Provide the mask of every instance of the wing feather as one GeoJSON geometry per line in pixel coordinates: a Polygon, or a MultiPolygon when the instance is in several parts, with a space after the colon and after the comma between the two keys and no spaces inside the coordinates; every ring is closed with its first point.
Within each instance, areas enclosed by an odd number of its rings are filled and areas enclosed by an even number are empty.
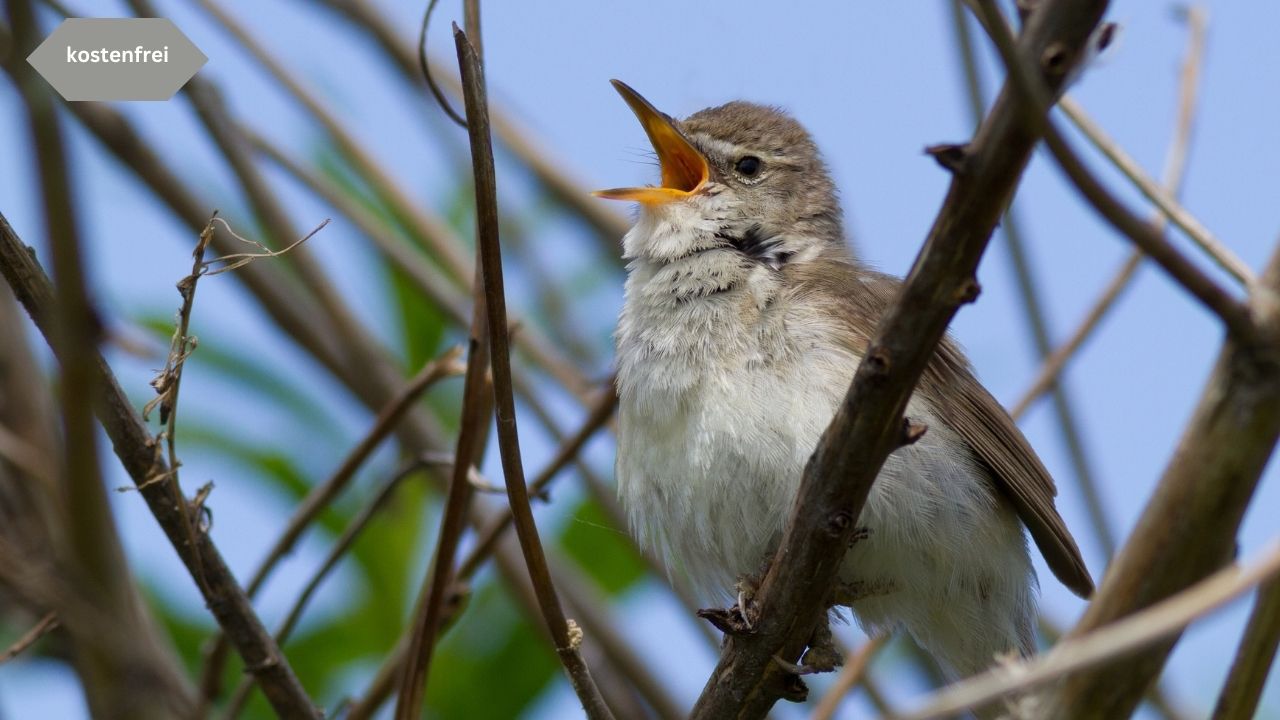
{"type": "MultiPolygon", "coordinates": [[[[1051,476],[1006,411],[978,381],[959,347],[949,337],[944,339],[916,389],[927,397],[942,420],[961,437],[988,472],[995,486],[1012,504],[1055,575],[1074,592],[1085,598],[1093,592],[1093,583],[1080,551],[1055,506],[1056,487],[1051,476]]],[[[831,305],[841,313],[848,341],[860,355],[864,352],[873,329],[900,289],[900,281],[893,277],[857,267],[844,258],[839,257],[802,262],[786,268],[798,293],[817,295],[812,299],[831,305]]]]}

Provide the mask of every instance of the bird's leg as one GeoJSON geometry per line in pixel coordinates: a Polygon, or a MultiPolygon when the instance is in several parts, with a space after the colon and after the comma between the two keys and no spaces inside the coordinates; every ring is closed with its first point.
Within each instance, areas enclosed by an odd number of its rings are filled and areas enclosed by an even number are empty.
{"type": "Polygon", "coordinates": [[[843,665],[843,655],[836,646],[830,628],[829,617],[825,616],[814,629],[800,664],[789,663],[774,655],[774,662],[792,675],[799,676],[833,671],[843,665]]]}
{"type": "Polygon", "coordinates": [[[800,663],[809,672],[830,672],[843,664],[843,656],[835,644],[830,628],[829,614],[824,616],[815,629],[809,642],[809,646],[800,663]]]}

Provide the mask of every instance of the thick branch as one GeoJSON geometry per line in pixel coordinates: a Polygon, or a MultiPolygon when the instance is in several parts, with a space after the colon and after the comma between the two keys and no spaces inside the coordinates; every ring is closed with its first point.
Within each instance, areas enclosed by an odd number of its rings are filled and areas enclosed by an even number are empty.
{"type": "MultiPolygon", "coordinates": [[[[1115,558],[1094,600],[1071,635],[1077,635],[1112,622],[1181,590],[1212,572],[1232,557],[1239,525],[1280,433],[1280,250],[1276,251],[1248,306],[1259,327],[1255,339],[1228,337],[1197,408],[1157,488],[1126,545],[1115,558]]],[[[1091,672],[1070,677],[1045,703],[1053,712],[1046,717],[1063,719],[1090,716],[1127,717],[1159,671],[1176,641],[1176,637],[1129,661],[1125,673],[1091,672]]]]}
{"type": "MultiPolygon", "coordinates": [[[[795,663],[827,607],[828,593],[869,490],[887,455],[903,443],[902,420],[908,398],[957,308],[978,291],[974,273],[997,221],[1007,205],[1038,138],[1025,122],[1020,100],[1006,87],[971,143],[961,149],[951,190],[899,295],[880,322],[872,342],[835,417],[810,460],[781,545],[766,574],[759,593],[760,617],[755,634],[729,638],[720,661],[694,709],[693,718],[762,717],[786,690],[788,678],[774,657],[795,663]]],[[[1050,45],[1073,49],[1076,58],[1105,10],[1106,1],[1076,2],[1045,2],[1031,17],[1019,48],[1025,55],[1039,58],[1050,45]]],[[[1060,84],[1062,75],[1047,79],[1060,84]]]]}

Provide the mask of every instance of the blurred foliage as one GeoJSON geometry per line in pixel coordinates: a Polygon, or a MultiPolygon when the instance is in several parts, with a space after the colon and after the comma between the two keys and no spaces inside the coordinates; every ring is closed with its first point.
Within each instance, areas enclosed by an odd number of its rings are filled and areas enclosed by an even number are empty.
{"type": "MultiPolygon", "coordinates": [[[[332,709],[348,695],[360,693],[404,630],[435,536],[435,522],[424,522],[438,513],[439,497],[418,476],[404,483],[325,582],[341,587],[342,607],[305,617],[284,648],[300,678],[319,703],[332,709]]],[[[234,338],[199,332],[201,342],[187,365],[188,376],[203,375],[234,389],[235,397],[249,397],[278,413],[290,429],[277,437],[242,437],[234,427],[222,427],[209,420],[207,398],[187,398],[179,430],[179,453],[210,454],[241,468],[242,473],[219,482],[236,482],[253,492],[274,495],[281,507],[292,508],[359,438],[333,420],[334,409],[268,358],[237,345],[234,338]],[[289,443],[301,434],[310,442],[289,443]]],[[[492,571],[481,572],[464,614],[442,638],[432,667],[427,698],[430,716],[446,718],[509,718],[521,715],[560,673],[542,628],[524,614],[492,571]],[[502,692],[491,690],[495,678],[500,679],[502,692]]],[[[642,579],[646,568],[625,534],[610,526],[606,514],[591,501],[581,501],[565,510],[569,516],[554,541],[608,595],[620,594],[642,579]]],[[[378,262],[378,271],[395,316],[396,341],[408,373],[438,355],[455,331],[445,316],[408,277],[386,262],[378,262]]],[[[153,587],[149,599],[192,677],[199,677],[203,647],[215,628],[211,618],[197,608],[185,607],[153,587]]],[[[392,215],[385,200],[368,189],[337,153],[323,147],[313,155],[317,169],[393,231],[421,246],[392,215]]],[[[393,470],[370,463],[353,489],[322,514],[307,534],[333,543],[373,493],[371,486],[393,470]]],[[[460,388],[446,383],[422,400],[447,429],[456,429],[460,388]]],[[[470,190],[462,185],[444,203],[450,223],[465,233],[471,224],[470,190]]],[[[167,342],[173,327],[170,314],[156,311],[135,319],[160,342],[167,342]]],[[[267,718],[274,716],[260,692],[255,692],[242,717],[267,718]]],[[[238,683],[244,668],[233,658],[222,679],[227,693],[238,683]]],[[[509,233],[522,234],[524,224],[517,218],[506,218],[509,233]]],[[[538,325],[554,330],[545,308],[536,314],[538,325]]],[[[215,522],[236,523],[236,518],[219,516],[215,495],[215,522]]],[[[267,617],[269,629],[281,619],[267,617]]]]}

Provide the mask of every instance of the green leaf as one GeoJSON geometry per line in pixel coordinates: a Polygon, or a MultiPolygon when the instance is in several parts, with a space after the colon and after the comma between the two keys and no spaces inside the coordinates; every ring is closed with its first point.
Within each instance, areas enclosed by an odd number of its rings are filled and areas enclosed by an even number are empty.
{"type": "Polygon", "coordinates": [[[444,718],[517,718],[558,674],[558,664],[542,629],[531,624],[517,610],[503,588],[489,582],[480,588],[464,614],[442,640],[432,661],[427,693],[427,704],[433,716],[444,718]]]}
{"type": "Polygon", "coordinates": [[[626,533],[612,526],[610,521],[597,504],[590,500],[586,500],[576,507],[559,538],[560,546],[609,594],[616,595],[641,579],[647,568],[626,533]]]}

